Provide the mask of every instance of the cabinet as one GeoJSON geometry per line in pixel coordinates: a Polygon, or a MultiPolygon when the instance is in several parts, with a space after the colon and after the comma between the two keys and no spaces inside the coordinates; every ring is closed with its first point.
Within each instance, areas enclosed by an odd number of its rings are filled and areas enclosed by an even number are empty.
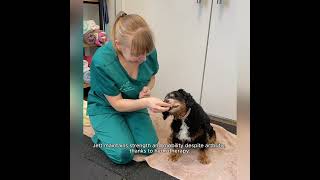
{"type": "Polygon", "coordinates": [[[236,24],[236,11],[235,3],[230,1],[224,0],[222,4],[213,3],[212,8],[212,14],[210,22],[210,26],[208,42],[206,64],[204,70],[204,75],[201,100],[201,104],[205,110],[205,111],[214,116],[235,120],[237,119],[237,70],[236,47],[237,43],[236,24]]]}

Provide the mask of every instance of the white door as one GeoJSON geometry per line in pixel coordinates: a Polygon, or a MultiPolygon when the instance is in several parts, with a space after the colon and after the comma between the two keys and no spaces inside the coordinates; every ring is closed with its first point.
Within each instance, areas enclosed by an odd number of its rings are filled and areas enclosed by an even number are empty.
{"type": "Polygon", "coordinates": [[[141,15],[147,21],[154,33],[158,55],[158,59],[160,67],[159,71],[156,77],[156,85],[153,91],[153,95],[162,99],[168,92],[182,88],[191,93],[197,102],[201,101],[200,100],[201,89],[204,65],[209,24],[210,9],[212,0],[201,0],[201,3],[197,3],[197,0],[122,0],[122,10],[128,13],[135,13],[141,15]]]}
{"type": "Polygon", "coordinates": [[[218,4],[214,3],[213,6],[210,30],[206,63],[201,103],[206,112],[216,116],[236,120],[237,118],[237,82],[236,49],[237,44],[236,37],[236,21],[235,1],[227,0],[222,0],[223,4],[218,4]]]}

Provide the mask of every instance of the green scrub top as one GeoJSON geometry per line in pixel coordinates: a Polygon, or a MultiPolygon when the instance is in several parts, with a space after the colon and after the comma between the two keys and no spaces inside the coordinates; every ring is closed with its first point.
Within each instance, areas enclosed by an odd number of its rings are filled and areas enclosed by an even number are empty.
{"type": "Polygon", "coordinates": [[[155,48],[151,53],[146,56],[146,61],[139,65],[139,70],[138,75],[136,80],[132,78],[128,75],[126,71],[120,63],[117,55],[111,41],[110,41],[95,51],[92,62],[90,66],[90,85],[91,87],[88,96],[88,110],[87,112],[90,116],[110,113],[115,111],[106,98],[105,95],[111,96],[115,96],[121,94],[124,99],[138,99],[140,91],[148,84],[152,76],[158,72],[159,66],[157,59],[157,52],[155,48]]]}

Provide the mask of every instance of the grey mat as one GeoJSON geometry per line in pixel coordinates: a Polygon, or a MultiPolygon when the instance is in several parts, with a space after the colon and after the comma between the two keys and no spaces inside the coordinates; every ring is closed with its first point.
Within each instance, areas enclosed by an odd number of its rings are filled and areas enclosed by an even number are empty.
{"type": "Polygon", "coordinates": [[[90,138],[84,135],[83,140],[83,158],[87,160],[88,164],[88,168],[85,173],[89,179],[110,179],[114,180],[123,179],[134,180],[153,179],[158,180],[156,179],[167,180],[175,180],[177,179],[163,172],[154,169],[148,166],[147,162],[138,162],[132,161],[125,165],[118,165],[114,163],[104,155],[104,154],[101,150],[97,148],[93,148],[93,144],[90,138]]]}

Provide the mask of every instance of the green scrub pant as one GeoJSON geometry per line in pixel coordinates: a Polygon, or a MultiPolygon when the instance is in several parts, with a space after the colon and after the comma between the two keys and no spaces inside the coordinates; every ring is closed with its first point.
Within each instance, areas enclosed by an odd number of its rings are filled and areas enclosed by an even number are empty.
{"type": "Polygon", "coordinates": [[[149,115],[147,111],[143,111],[129,112],[123,113],[117,112],[113,112],[109,114],[98,115],[90,116],[90,120],[93,128],[95,132],[95,134],[92,138],[93,143],[98,144],[100,149],[116,164],[125,164],[129,162],[133,159],[135,148],[139,152],[146,155],[152,154],[155,148],[152,146],[158,143],[158,138],[156,132],[149,115]],[[127,144],[127,147],[114,147],[111,145],[124,145],[127,144]],[[135,144],[141,145],[139,147],[133,145],[135,144]]]}

